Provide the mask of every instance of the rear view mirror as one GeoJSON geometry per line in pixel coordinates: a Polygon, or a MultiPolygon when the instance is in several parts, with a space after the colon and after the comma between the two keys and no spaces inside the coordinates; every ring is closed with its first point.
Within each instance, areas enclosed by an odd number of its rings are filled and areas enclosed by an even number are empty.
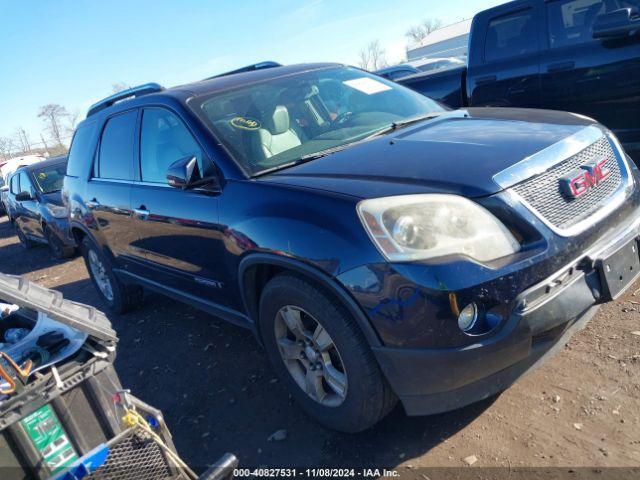
{"type": "Polygon", "coordinates": [[[599,15],[596,19],[593,28],[593,38],[608,39],[626,37],[640,30],[640,15],[638,9],[633,7],[619,9],[608,13],[599,15]]]}
{"type": "Polygon", "coordinates": [[[197,161],[196,156],[189,156],[176,161],[170,165],[167,171],[166,177],[169,185],[176,188],[187,189],[196,184],[201,178],[197,161]]]}

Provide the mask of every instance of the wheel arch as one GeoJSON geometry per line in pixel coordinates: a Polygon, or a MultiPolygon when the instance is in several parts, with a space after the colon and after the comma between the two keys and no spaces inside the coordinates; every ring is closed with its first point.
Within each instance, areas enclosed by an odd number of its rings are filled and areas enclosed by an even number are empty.
{"type": "Polygon", "coordinates": [[[70,224],[69,228],[71,235],[75,242],[78,247],[80,246],[85,236],[91,235],[87,228],[80,224],[74,222],[74,223],[70,224]]]}
{"type": "Polygon", "coordinates": [[[269,280],[282,273],[291,273],[322,287],[341,302],[348,312],[353,316],[371,347],[382,346],[382,342],[364,312],[350,294],[344,289],[340,283],[318,268],[295,259],[283,257],[275,254],[261,253],[255,253],[246,257],[240,262],[238,277],[242,301],[248,315],[256,324],[255,332],[259,332],[257,325],[259,321],[259,305],[261,293],[269,280]]]}

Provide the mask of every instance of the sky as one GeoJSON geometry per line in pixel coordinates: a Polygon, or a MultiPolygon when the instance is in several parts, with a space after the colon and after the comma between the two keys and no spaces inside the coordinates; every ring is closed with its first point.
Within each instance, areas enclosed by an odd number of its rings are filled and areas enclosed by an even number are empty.
{"type": "Polygon", "coordinates": [[[112,84],[119,83],[134,85],[155,81],[166,87],[182,84],[260,61],[271,60],[286,64],[322,61],[356,64],[360,49],[372,40],[379,40],[389,61],[399,61],[404,54],[406,29],[426,18],[440,19],[445,25],[467,18],[484,9],[505,2],[501,0],[234,0],[108,0],[0,0],[0,136],[17,137],[16,129],[23,126],[32,142],[39,140],[44,124],[37,116],[39,106],[56,102],[82,118],[91,104],[112,93],[112,84]]]}

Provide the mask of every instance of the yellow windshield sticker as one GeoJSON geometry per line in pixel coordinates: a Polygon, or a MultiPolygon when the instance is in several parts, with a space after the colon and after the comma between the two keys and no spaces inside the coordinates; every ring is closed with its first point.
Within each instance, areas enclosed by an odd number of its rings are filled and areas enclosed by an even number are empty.
{"type": "Polygon", "coordinates": [[[233,118],[230,122],[231,125],[236,128],[246,130],[256,130],[260,129],[261,125],[259,121],[251,118],[238,116],[238,117],[233,118]]]}
{"type": "Polygon", "coordinates": [[[47,175],[45,174],[47,173],[41,172],[38,174],[38,178],[42,180],[46,179],[47,175]]]}

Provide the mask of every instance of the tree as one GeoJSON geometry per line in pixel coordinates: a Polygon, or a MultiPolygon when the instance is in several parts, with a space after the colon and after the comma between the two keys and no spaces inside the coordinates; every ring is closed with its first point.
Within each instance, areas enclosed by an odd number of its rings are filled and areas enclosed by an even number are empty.
{"type": "Polygon", "coordinates": [[[15,148],[15,144],[14,140],[8,137],[0,137],[0,153],[3,157],[6,160],[10,158],[12,153],[15,148]]]}
{"type": "Polygon", "coordinates": [[[70,112],[67,118],[68,124],[66,130],[69,136],[71,136],[75,130],[80,116],[80,111],[76,109],[75,111],[70,112]]]}
{"type": "Polygon", "coordinates": [[[386,60],[385,51],[380,45],[379,40],[373,40],[367,44],[364,48],[360,50],[358,63],[361,68],[371,71],[375,71],[388,65],[386,60]]]}
{"type": "Polygon", "coordinates": [[[58,104],[47,104],[39,108],[38,118],[42,118],[51,137],[58,145],[62,145],[62,135],[63,129],[62,120],[68,118],[69,114],[65,108],[58,104]]]}
{"type": "Polygon", "coordinates": [[[405,35],[411,44],[416,45],[420,43],[425,37],[435,30],[439,29],[442,25],[442,21],[438,19],[428,19],[423,20],[420,24],[412,26],[408,29],[405,35]]]}
{"type": "Polygon", "coordinates": [[[22,152],[27,153],[31,151],[31,143],[28,137],[26,132],[23,127],[18,127],[16,130],[16,135],[18,139],[18,144],[20,145],[22,152]]]}

